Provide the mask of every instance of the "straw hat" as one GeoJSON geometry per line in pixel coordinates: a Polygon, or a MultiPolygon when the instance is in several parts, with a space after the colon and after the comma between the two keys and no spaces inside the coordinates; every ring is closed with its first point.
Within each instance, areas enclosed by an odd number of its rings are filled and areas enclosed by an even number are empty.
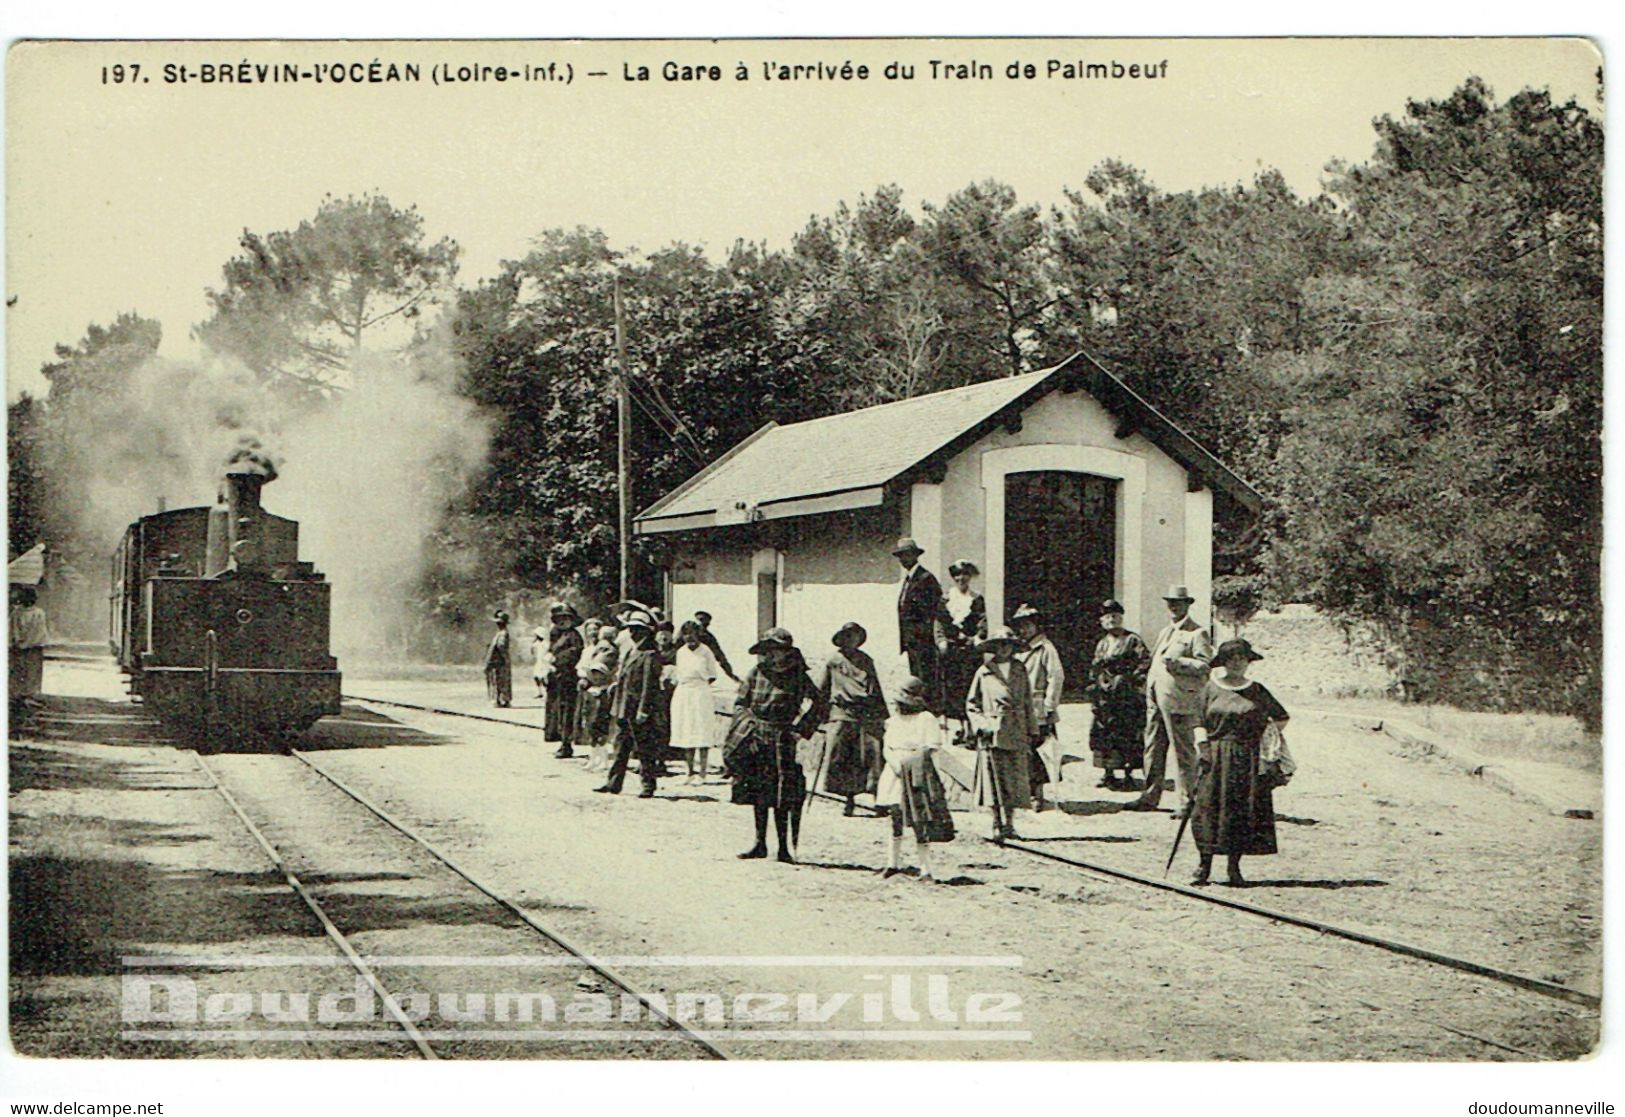
{"type": "Polygon", "coordinates": [[[1217,648],[1209,659],[1210,666],[1220,666],[1229,659],[1237,655],[1243,655],[1251,661],[1261,660],[1265,657],[1255,651],[1249,641],[1238,637],[1223,642],[1217,648]]]}
{"type": "Polygon", "coordinates": [[[993,629],[988,636],[979,642],[976,646],[977,650],[983,652],[990,652],[1000,645],[1009,645],[1016,648],[1024,647],[1024,642],[1007,626],[1000,626],[993,629]]]}
{"type": "Polygon", "coordinates": [[[759,655],[774,649],[793,649],[795,645],[792,634],[786,629],[778,626],[767,630],[763,633],[758,641],[749,648],[749,653],[759,655]]]}

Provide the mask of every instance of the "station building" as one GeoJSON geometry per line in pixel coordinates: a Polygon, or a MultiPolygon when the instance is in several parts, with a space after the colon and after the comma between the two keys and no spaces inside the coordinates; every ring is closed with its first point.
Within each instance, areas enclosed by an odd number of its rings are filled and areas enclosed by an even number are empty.
{"type": "Polygon", "coordinates": [[[1000,623],[1023,601],[1042,608],[1070,676],[1080,681],[1098,635],[1098,604],[1111,597],[1125,604],[1127,626],[1150,637],[1167,621],[1160,597],[1173,582],[1189,586],[1197,617],[1210,621],[1215,502],[1225,517],[1257,515],[1260,496],[1226,466],[1100,364],[1081,353],[1053,368],[789,425],[769,423],[634,518],[637,534],[657,541],[670,615],[681,620],[702,609],[741,673],[751,660],[743,654],[761,630],[776,624],[788,628],[813,660],[827,654],[830,635],[846,620],[857,620],[870,632],[866,648],[886,675],[899,670],[896,606],[901,571],[891,552],[899,536],[912,536],[925,551],[921,561],[947,588],[947,566],[963,558],[976,564],[992,623],[1000,623]]]}

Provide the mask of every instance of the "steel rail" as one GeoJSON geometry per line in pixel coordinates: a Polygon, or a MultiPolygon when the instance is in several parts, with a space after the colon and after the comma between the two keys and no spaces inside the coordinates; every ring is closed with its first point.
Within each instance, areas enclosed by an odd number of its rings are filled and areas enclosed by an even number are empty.
{"type": "MultiPolygon", "coordinates": [[[[1016,840],[980,839],[997,846],[1139,886],[1174,894],[1275,922],[1311,930],[1321,934],[1474,975],[1594,1010],[1600,1008],[1602,998],[1562,984],[1535,978],[1303,916],[1251,904],[1166,881],[1036,848],[1016,840]]],[[[440,708],[347,695],[355,700],[398,706],[443,715],[535,728],[525,723],[440,708]]],[[[815,790],[814,796],[844,803],[843,798],[815,790]]],[[[861,802],[857,807],[877,816],[883,813],[861,802]]]]}
{"type": "Polygon", "coordinates": [[[357,952],[255,823],[249,817],[218,775],[197,752],[192,751],[193,759],[250,833],[293,891],[299,896],[319,921],[324,931],[377,995],[424,1059],[436,1062],[439,1056],[378,977],[357,952]]]}
{"type": "Polygon", "coordinates": [[[291,754],[340,791],[424,850],[472,886],[548,940],[582,962],[585,966],[637,1000],[664,1024],[692,1041],[713,1058],[724,1060],[732,1057],[711,1038],[672,1015],[654,998],[606,963],[601,961],[557,930],[548,926],[479,878],[415,829],[339,778],[324,769],[299,750],[292,750],[291,754]]]}

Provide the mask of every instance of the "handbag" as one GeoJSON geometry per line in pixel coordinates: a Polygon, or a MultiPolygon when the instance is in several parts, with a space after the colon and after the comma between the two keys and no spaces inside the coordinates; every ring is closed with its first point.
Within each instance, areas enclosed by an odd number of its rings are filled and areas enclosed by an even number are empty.
{"type": "Polygon", "coordinates": [[[1261,738],[1259,757],[1259,774],[1268,779],[1274,787],[1285,786],[1296,772],[1296,764],[1287,744],[1281,724],[1277,722],[1269,722],[1261,738]]]}

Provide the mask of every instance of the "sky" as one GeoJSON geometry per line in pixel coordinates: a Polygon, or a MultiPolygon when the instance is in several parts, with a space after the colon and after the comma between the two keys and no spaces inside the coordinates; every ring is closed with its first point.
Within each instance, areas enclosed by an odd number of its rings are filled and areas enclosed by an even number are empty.
{"type": "Polygon", "coordinates": [[[1475,73],[1503,97],[1530,85],[1596,109],[1596,49],[1583,39],[1331,40],[872,40],[819,43],[759,40],[704,42],[15,44],[7,57],[7,112],[7,396],[45,388],[38,371],[55,347],[130,309],[163,322],[165,357],[196,356],[189,329],[209,313],[205,297],[243,232],[288,229],[314,213],[323,196],[382,190],[395,204],[417,206],[431,239],[449,235],[462,246],[462,283],[488,276],[547,227],[600,226],[616,247],[648,250],[679,240],[722,251],[738,237],[783,247],[808,218],[895,181],[912,208],[990,176],[1012,184],[1022,201],[1058,205],[1103,158],[1127,160],[1165,191],[1250,180],[1261,168],[1279,168],[1298,193],[1317,193],[1328,160],[1368,158],[1374,117],[1403,114],[1406,98],[1442,97],[1475,73]],[[164,65],[373,62],[420,65],[421,83],[233,85],[165,82],[164,65]],[[430,83],[433,66],[552,64],[575,69],[574,82],[430,83]],[[1167,65],[1159,79],[1077,80],[1044,77],[1050,59],[1167,65]],[[765,80],[764,63],[867,64],[869,80],[765,80]],[[931,80],[930,60],[991,65],[994,80],[931,80]],[[666,62],[722,67],[722,81],[665,82],[659,68],[666,62]],[[102,83],[102,66],[141,64],[141,82],[102,83]],[[891,61],[915,65],[914,81],[885,79],[891,61]],[[1011,61],[1035,64],[1038,78],[1006,78],[1011,61]],[[640,64],[649,66],[652,81],[626,81],[640,64]]]}

